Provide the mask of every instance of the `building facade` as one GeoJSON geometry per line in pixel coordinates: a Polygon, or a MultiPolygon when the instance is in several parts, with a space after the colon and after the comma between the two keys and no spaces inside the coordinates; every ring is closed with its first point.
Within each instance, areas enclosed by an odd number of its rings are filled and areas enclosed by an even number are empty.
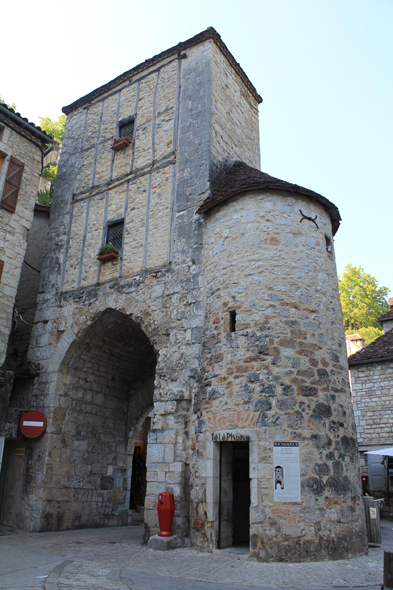
{"type": "Polygon", "coordinates": [[[53,144],[53,140],[44,132],[33,124],[29,123],[12,109],[7,107],[4,103],[0,103],[0,289],[1,306],[0,317],[0,371],[4,364],[9,335],[11,330],[14,303],[27,242],[27,234],[31,226],[41,171],[43,154],[48,146],[53,144]]]}
{"type": "Polygon", "coordinates": [[[383,510],[391,512],[390,506],[393,493],[393,459],[382,455],[368,455],[366,451],[373,451],[393,446],[393,413],[392,409],[393,389],[393,298],[389,298],[389,311],[376,320],[383,326],[384,333],[359,352],[350,356],[349,361],[351,385],[355,418],[360,455],[360,463],[365,487],[374,494],[384,495],[389,500],[383,510]]]}
{"type": "Polygon", "coordinates": [[[377,320],[384,327],[384,333],[363,349],[349,357],[349,362],[354,410],[359,447],[361,451],[373,450],[385,446],[389,447],[393,446],[393,415],[392,411],[393,387],[393,298],[389,298],[389,305],[390,309],[377,320]]]}
{"type": "Polygon", "coordinates": [[[27,442],[23,476],[27,483],[15,524],[30,531],[127,524],[134,445],[138,431],[148,416],[153,416],[148,438],[145,513],[146,538],[158,531],[157,498],[162,490],[175,493],[174,533],[204,551],[247,541],[252,556],[265,561],[335,558],[363,553],[366,549],[356,439],[347,374],[346,353],[332,240],[340,219],[337,207],[316,193],[271,177],[259,171],[258,105],[262,100],[213,28],[145,62],[63,109],[68,116],[52,209],[49,241],[29,357],[39,368],[31,404],[47,416],[48,430],[38,439],[27,442]],[[109,260],[97,259],[100,245],[113,244],[109,260]]]}

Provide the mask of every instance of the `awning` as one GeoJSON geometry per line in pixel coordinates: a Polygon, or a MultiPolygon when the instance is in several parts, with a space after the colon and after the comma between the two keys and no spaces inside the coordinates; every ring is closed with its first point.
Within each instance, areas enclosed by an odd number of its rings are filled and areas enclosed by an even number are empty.
{"type": "Polygon", "coordinates": [[[393,447],[388,447],[390,448],[386,448],[370,451],[366,451],[366,454],[371,454],[384,456],[388,456],[393,457],[393,447]]]}

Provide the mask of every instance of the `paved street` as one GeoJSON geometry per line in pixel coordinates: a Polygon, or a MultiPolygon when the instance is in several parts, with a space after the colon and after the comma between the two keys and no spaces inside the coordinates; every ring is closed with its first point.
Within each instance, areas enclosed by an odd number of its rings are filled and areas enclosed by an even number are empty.
{"type": "Polygon", "coordinates": [[[393,549],[393,521],[382,521],[383,546],[370,548],[368,556],[347,560],[296,564],[274,563],[265,564],[256,562],[240,551],[216,551],[212,554],[182,548],[166,552],[154,551],[141,544],[143,527],[139,526],[32,534],[26,532],[0,528],[0,589],[5,590],[216,590],[226,590],[230,588],[259,589],[287,588],[294,589],[361,588],[379,590],[383,579],[383,549],[393,549]]]}

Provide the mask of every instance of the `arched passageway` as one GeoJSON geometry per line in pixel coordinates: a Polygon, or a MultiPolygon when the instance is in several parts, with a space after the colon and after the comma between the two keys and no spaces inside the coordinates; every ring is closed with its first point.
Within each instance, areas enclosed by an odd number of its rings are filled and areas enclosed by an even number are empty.
{"type": "Polygon", "coordinates": [[[62,363],[58,378],[58,407],[54,414],[51,459],[54,463],[61,462],[60,477],[58,465],[54,466],[52,479],[48,470],[46,476],[46,502],[45,525],[46,530],[82,527],[127,525],[130,496],[131,468],[135,437],[144,419],[153,406],[153,398],[156,357],[153,347],[144,332],[130,317],[109,308],[71,345],[62,363]]]}

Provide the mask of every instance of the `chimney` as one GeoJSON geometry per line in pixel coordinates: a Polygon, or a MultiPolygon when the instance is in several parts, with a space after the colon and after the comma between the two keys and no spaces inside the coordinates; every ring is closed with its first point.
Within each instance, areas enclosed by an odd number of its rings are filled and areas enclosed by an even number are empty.
{"type": "Polygon", "coordinates": [[[389,311],[393,309],[393,297],[389,297],[388,300],[389,307],[389,311]]]}

